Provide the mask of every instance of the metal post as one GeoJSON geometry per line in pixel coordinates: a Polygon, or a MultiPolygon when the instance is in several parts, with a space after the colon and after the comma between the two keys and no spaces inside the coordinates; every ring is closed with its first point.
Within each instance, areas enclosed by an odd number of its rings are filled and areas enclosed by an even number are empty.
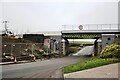
{"type": "Polygon", "coordinates": [[[56,48],[55,43],[54,41],[54,54],[56,50],[55,51],[56,48]]]}
{"type": "Polygon", "coordinates": [[[48,44],[47,46],[47,56],[48,54],[48,44]]]}
{"type": "Polygon", "coordinates": [[[110,29],[111,31],[111,23],[109,27],[110,29]]]}
{"type": "Polygon", "coordinates": [[[73,29],[73,24],[72,26],[72,31],[73,29]]]}
{"type": "Polygon", "coordinates": [[[89,26],[91,25],[88,25],[88,31],[90,29],[89,26]]]}
{"type": "MultiPolygon", "coordinates": [[[[16,45],[11,44],[11,54],[13,57],[13,47],[16,45]]],[[[16,64],[17,60],[16,55],[14,53],[14,61],[16,64]]]]}
{"type": "Polygon", "coordinates": [[[32,56],[34,54],[33,49],[34,51],[34,44],[32,44],[32,56]]]}
{"type": "Polygon", "coordinates": [[[97,30],[99,30],[98,25],[97,26],[97,30]]]}
{"type": "Polygon", "coordinates": [[[11,44],[11,55],[13,55],[13,44],[11,44]]]}
{"type": "Polygon", "coordinates": [[[102,24],[101,26],[101,31],[102,29],[102,24]]]}
{"type": "Polygon", "coordinates": [[[16,45],[12,44],[11,44],[11,55],[13,55],[13,47],[16,45]]]}

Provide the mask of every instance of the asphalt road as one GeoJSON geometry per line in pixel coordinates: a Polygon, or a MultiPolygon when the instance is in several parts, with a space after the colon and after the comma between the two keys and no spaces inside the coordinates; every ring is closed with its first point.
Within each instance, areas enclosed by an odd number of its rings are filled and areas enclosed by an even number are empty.
{"type": "Polygon", "coordinates": [[[5,65],[2,66],[2,77],[5,78],[49,78],[49,77],[55,70],[67,65],[76,63],[77,62],[84,61],[82,60],[86,60],[89,58],[81,57],[74,57],[71,56],[62,58],[56,59],[54,59],[42,61],[38,61],[29,63],[21,64],[5,65]]]}

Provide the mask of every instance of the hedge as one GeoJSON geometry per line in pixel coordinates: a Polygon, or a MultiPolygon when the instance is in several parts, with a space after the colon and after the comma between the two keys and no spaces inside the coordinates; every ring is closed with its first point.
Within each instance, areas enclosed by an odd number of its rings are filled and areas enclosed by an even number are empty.
{"type": "Polygon", "coordinates": [[[103,58],[120,58],[120,45],[115,44],[111,44],[113,45],[107,46],[105,47],[100,54],[100,57],[103,58]]]}

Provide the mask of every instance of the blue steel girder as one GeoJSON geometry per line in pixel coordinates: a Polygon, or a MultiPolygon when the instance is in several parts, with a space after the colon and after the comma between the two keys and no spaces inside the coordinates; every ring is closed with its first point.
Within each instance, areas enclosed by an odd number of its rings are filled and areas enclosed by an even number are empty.
{"type": "Polygon", "coordinates": [[[69,39],[97,39],[101,37],[101,34],[64,34],[63,33],[62,38],[69,39]]]}

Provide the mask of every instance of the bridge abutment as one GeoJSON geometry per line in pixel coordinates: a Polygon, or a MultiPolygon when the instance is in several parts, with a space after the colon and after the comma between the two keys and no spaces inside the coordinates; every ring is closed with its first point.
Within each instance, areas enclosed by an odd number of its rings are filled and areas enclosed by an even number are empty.
{"type": "Polygon", "coordinates": [[[67,55],[69,52],[69,41],[66,39],[62,39],[62,51],[63,55],[67,55]]]}

